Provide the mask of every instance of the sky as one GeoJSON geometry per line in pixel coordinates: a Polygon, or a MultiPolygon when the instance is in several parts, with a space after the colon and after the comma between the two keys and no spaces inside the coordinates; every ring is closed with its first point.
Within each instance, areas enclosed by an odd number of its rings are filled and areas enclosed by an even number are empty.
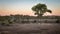
{"type": "Polygon", "coordinates": [[[27,15],[34,16],[34,13],[31,9],[33,6],[39,3],[46,4],[48,9],[50,9],[52,12],[52,14],[48,13],[43,14],[46,15],[56,15],[60,16],[59,13],[60,15],[60,0],[0,0],[0,15],[12,15],[10,14],[16,15],[14,14],[27,15]]]}

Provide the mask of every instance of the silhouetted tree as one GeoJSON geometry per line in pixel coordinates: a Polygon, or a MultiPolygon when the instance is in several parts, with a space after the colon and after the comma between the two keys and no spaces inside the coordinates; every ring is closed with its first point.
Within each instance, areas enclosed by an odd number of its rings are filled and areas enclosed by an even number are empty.
{"type": "Polygon", "coordinates": [[[45,13],[48,12],[52,13],[52,11],[46,8],[48,7],[44,4],[39,3],[39,4],[36,5],[32,7],[32,10],[35,11],[35,15],[41,16],[45,13]]]}

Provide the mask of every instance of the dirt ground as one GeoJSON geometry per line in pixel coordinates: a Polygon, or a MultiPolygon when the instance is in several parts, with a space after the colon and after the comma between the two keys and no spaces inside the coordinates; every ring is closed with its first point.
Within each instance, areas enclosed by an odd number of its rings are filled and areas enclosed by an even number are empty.
{"type": "Polygon", "coordinates": [[[60,34],[60,24],[54,23],[44,23],[38,24],[40,23],[36,24],[37,23],[33,24],[32,23],[30,24],[22,24],[17,23],[13,24],[9,26],[1,26],[0,24],[0,34],[60,34]]]}

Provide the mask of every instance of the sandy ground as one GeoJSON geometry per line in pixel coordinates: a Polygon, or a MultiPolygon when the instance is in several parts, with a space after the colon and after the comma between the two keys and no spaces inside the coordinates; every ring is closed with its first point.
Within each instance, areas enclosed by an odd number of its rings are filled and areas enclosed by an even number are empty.
{"type": "Polygon", "coordinates": [[[37,23],[33,24],[24,24],[14,23],[16,24],[12,24],[11,26],[1,26],[0,24],[0,34],[60,34],[60,24],[56,24],[55,22],[55,24],[51,23],[47,23],[35,24],[37,23]]]}

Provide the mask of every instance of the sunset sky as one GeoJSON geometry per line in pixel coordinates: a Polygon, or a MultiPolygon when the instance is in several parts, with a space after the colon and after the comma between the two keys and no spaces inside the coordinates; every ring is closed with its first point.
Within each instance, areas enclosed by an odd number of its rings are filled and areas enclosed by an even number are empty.
{"type": "Polygon", "coordinates": [[[21,14],[26,15],[34,16],[34,13],[31,9],[33,6],[39,3],[46,4],[48,9],[52,10],[52,14],[46,13],[44,14],[47,15],[45,14],[50,15],[59,15],[60,17],[60,0],[0,0],[0,15],[7,15],[14,14],[12,15],[19,14],[23,15],[21,14]]]}

